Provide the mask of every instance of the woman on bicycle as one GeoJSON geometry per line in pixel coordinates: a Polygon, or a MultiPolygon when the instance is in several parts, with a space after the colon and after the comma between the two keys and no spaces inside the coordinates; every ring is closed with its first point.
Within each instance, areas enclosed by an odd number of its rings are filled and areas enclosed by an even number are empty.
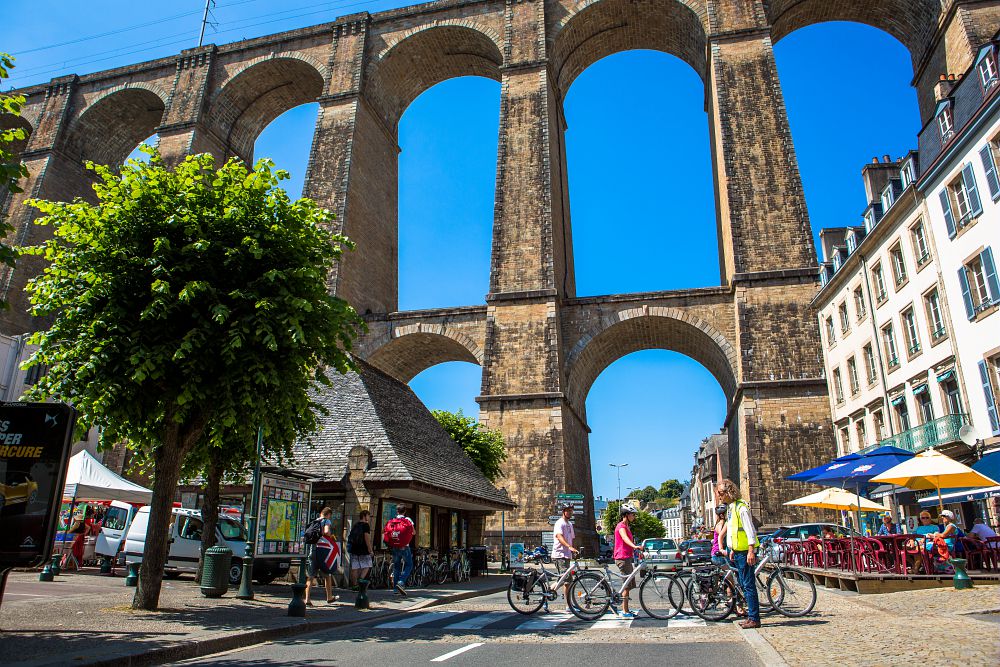
{"type": "MultiPolygon", "coordinates": [[[[626,503],[621,506],[620,512],[622,519],[616,527],[614,535],[615,539],[613,555],[617,566],[623,576],[627,577],[633,572],[634,566],[633,560],[635,553],[640,547],[635,542],[630,526],[637,516],[638,511],[633,505],[626,503]]],[[[633,579],[623,592],[622,610],[620,614],[622,618],[632,619],[636,617],[635,613],[629,610],[629,598],[630,590],[636,586],[633,579]]]]}

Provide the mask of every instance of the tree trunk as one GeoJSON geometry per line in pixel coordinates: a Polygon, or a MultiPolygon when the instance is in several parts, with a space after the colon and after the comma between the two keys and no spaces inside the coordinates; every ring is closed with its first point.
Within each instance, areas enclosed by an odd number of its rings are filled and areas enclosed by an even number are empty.
{"type": "Polygon", "coordinates": [[[152,488],[153,494],[151,501],[143,558],[140,569],[138,586],[132,604],[133,609],[153,610],[157,609],[164,567],[168,554],[172,513],[172,506],[179,478],[182,458],[178,442],[165,442],[154,451],[154,476],[152,488]]]}
{"type": "Polygon", "coordinates": [[[198,580],[200,581],[205,552],[216,544],[216,530],[218,523],[220,496],[220,488],[225,469],[222,452],[216,448],[210,450],[206,481],[204,501],[202,509],[203,529],[199,563],[198,580]]]}

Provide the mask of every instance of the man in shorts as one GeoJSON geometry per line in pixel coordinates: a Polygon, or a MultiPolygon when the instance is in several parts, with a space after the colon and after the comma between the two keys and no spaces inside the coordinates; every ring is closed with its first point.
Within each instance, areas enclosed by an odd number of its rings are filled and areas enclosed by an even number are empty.
{"type": "MultiPolygon", "coordinates": [[[[570,559],[579,552],[573,545],[575,534],[574,526],[571,522],[574,510],[573,505],[567,503],[560,506],[561,516],[554,526],[553,531],[553,542],[552,559],[560,574],[570,567],[570,559]]],[[[568,580],[563,588],[566,602],[566,611],[571,613],[570,604],[570,583],[568,580]]]]}

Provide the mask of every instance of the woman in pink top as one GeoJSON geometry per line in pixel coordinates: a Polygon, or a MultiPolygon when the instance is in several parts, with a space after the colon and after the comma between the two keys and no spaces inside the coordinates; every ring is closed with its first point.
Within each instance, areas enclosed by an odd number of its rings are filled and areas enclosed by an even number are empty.
{"type": "Polygon", "coordinates": [[[724,567],[728,566],[728,560],[720,544],[725,544],[726,522],[726,517],[727,507],[724,503],[715,507],[716,521],[713,533],[711,555],[711,559],[712,563],[720,567],[724,567]]]}
{"type": "MultiPolygon", "coordinates": [[[[617,566],[623,576],[627,577],[633,572],[634,566],[633,561],[635,550],[642,548],[635,543],[630,526],[637,516],[638,510],[630,504],[623,504],[620,510],[622,519],[616,527],[613,556],[617,566]]],[[[622,618],[635,618],[635,614],[629,610],[629,598],[630,590],[635,587],[634,579],[626,588],[623,593],[622,610],[620,614],[622,618]]]]}

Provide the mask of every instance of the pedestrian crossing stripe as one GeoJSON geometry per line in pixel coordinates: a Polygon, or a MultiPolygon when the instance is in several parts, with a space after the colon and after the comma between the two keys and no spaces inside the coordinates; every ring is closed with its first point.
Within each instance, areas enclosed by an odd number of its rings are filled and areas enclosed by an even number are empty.
{"type": "MultiPolygon", "coordinates": [[[[478,630],[539,631],[553,630],[566,623],[581,623],[573,614],[564,611],[526,616],[510,611],[473,612],[447,611],[431,611],[406,615],[402,618],[373,626],[377,629],[478,630]]],[[[706,627],[708,623],[699,617],[680,614],[672,619],[664,621],[645,616],[634,619],[620,618],[610,613],[600,619],[590,622],[589,629],[613,629],[628,628],[637,623],[641,626],[655,625],[670,628],[706,627]]]]}

